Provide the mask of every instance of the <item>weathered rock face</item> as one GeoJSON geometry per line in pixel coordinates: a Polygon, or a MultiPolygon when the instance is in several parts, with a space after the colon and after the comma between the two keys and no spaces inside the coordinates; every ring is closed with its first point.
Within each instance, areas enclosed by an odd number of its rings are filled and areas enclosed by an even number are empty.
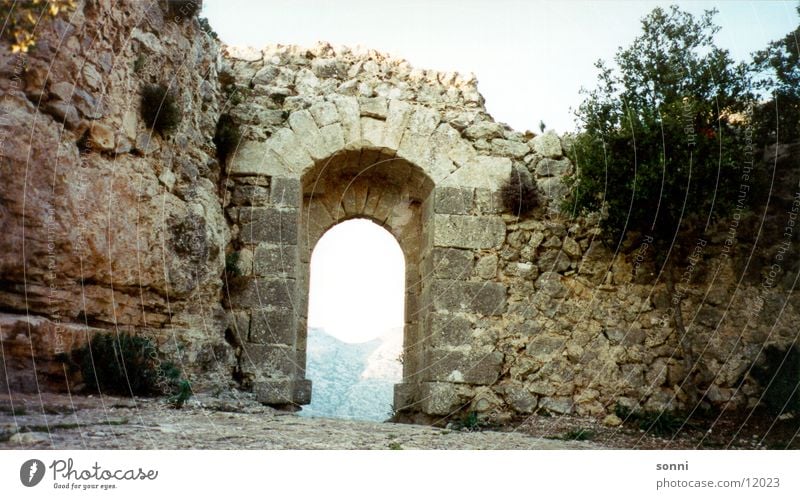
{"type": "MultiPolygon", "coordinates": [[[[742,263],[723,238],[704,243],[696,260],[680,272],[687,277],[680,302],[689,338],[680,342],[669,311],[676,301],[659,282],[640,242],[628,241],[615,253],[604,245],[595,219],[569,219],[557,210],[573,166],[565,156],[569,143],[554,134],[519,133],[491,120],[472,77],[417,69],[379,53],[320,45],[310,49],[281,46],[261,50],[219,49],[191,19],[179,24],[166,20],[158,5],[133,4],[112,10],[106,2],[90,2],[67,22],[59,19],[42,33],[40,44],[26,62],[0,51],[2,185],[0,189],[0,337],[7,365],[3,383],[20,390],[60,386],[72,375],[56,359],[97,332],[123,329],[155,337],[199,384],[237,382],[252,389],[260,402],[277,405],[308,403],[312,385],[304,378],[309,258],[322,233],[341,221],[360,216],[381,224],[396,237],[406,257],[407,286],[403,383],[395,388],[395,407],[402,412],[442,419],[467,410],[500,419],[536,411],[603,416],[620,404],[635,409],[689,408],[696,402],[744,407],[756,404],[759,389],[746,374],[765,342],[790,345],[798,318],[797,302],[764,285],[761,274],[738,285],[742,263]],[[136,109],[140,86],[166,79],[177,90],[184,117],[177,130],[165,136],[146,130],[136,109]],[[503,213],[498,189],[514,168],[529,172],[544,194],[544,206],[524,220],[503,213]],[[221,168],[210,139],[223,112],[242,128],[242,140],[221,168]]],[[[792,192],[771,218],[783,228],[795,205],[792,192]]],[[[782,243],[770,245],[768,254],[786,256],[782,243]]],[[[757,271],[769,278],[773,255],[757,271]]]]}
{"type": "Polygon", "coordinates": [[[54,355],[80,346],[96,331],[129,331],[154,337],[166,352],[173,352],[188,374],[214,369],[230,372],[232,353],[219,333],[224,315],[219,304],[224,256],[229,234],[218,196],[219,169],[211,142],[218,114],[217,43],[202,34],[195,20],[179,24],[169,20],[156,2],[118,4],[100,1],[81,3],[81,9],[38,30],[38,45],[26,56],[11,53],[4,41],[0,49],[0,135],[2,139],[0,154],[0,307],[3,324],[0,335],[4,351],[24,352],[0,379],[15,389],[37,390],[35,372],[30,367],[35,358],[39,371],[54,371],[39,387],[64,386],[66,373],[60,362],[49,368],[54,355]],[[143,84],[165,82],[175,89],[183,119],[174,132],[165,137],[146,128],[139,115],[139,92],[143,84]]]}

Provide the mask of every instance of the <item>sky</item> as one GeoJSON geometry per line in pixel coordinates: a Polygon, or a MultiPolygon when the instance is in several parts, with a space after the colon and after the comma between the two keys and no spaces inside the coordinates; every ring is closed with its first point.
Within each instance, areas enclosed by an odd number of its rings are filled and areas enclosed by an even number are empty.
{"type": "MultiPolygon", "coordinates": [[[[394,0],[340,0],[328,2],[304,0],[205,0],[202,14],[226,44],[259,47],[275,43],[311,46],[322,40],[334,45],[365,46],[407,59],[414,67],[474,73],[490,115],[518,130],[538,130],[540,120],[560,133],[576,129],[571,109],[581,103],[580,86],[593,87],[596,80],[594,64],[598,59],[611,60],[619,47],[629,45],[641,30],[639,20],[656,6],[674,3],[696,15],[706,9],[717,8],[716,23],[722,28],[715,42],[729,51],[735,60],[750,60],[750,54],[791,31],[800,21],[795,10],[798,1],[706,1],[678,2],[644,1],[394,0]]],[[[371,222],[362,220],[342,223],[325,234],[312,254],[309,305],[309,327],[322,327],[345,342],[364,342],[403,324],[403,255],[392,235],[371,222]]]]}
{"type": "Polygon", "coordinates": [[[360,343],[386,334],[391,330],[400,332],[404,322],[405,265],[403,253],[398,243],[388,231],[369,220],[353,219],[338,224],[325,233],[315,247],[311,257],[308,327],[325,328],[328,333],[347,343],[360,343]]]}
{"type": "Polygon", "coordinates": [[[406,59],[415,67],[475,73],[488,110],[497,121],[504,122],[521,131],[528,129],[537,131],[540,120],[560,133],[575,130],[571,109],[580,104],[580,86],[593,87],[596,80],[594,64],[598,59],[611,60],[619,46],[628,46],[638,34],[640,19],[656,6],[675,3],[694,14],[700,14],[704,9],[717,8],[716,23],[722,27],[717,36],[717,44],[729,50],[735,60],[749,60],[750,54],[792,30],[800,21],[795,10],[798,1],[699,1],[686,2],[598,0],[525,1],[517,0],[340,0],[327,2],[304,0],[205,0],[203,13],[225,44],[259,46],[278,43],[310,46],[321,40],[335,45],[366,46],[406,59]]]}

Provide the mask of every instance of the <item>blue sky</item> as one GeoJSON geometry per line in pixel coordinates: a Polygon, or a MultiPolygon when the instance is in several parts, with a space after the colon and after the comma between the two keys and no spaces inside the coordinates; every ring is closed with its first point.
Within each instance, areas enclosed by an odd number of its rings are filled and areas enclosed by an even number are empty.
{"type": "Polygon", "coordinates": [[[792,30],[800,21],[795,10],[798,1],[703,1],[681,2],[645,1],[616,1],[422,0],[341,0],[333,2],[302,0],[205,0],[203,13],[224,42],[233,45],[261,46],[274,43],[312,45],[318,41],[375,48],[406,59],[416,67],[472,72],[476,74],[489,111],[497,121],[505,122],[519,130],[537,130],[539,119],[560,132],[572,130],[574,125],[570,109],[580,102],[579,87],[595,85],[594,63],[599,57],[610,61],[618,47],[628,45],[640,31],[639,19],[657,5],[667,6],[673,2],[696,15],[709,8],[717,8],[716,23],[722,27],[716,41],[738,60],[748,60],[751,53],[792,30]]]}

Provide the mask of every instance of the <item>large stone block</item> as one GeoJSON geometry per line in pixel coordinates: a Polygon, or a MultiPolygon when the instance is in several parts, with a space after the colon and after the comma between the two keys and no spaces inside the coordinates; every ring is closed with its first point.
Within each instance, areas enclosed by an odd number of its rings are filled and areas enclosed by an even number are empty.
{"type": "Polygon", "coordinates": [[[338,151],[344,150],[345,146],[345,140],[344,131],[341,124],[337,123],[323,127],[319,130],[324,144],[325,149],[330,155],[334,155],[338,151]]]}
{"type": "Polygon", "coordinates": [[[298,235],[297,231],[299,222],[298,210],[294,209],[267,207],[240,208],[239,215],[239,221],[241,225],[239,236],[242,242],[248,244],[256,244],[264,242],[279,243],[287,245],[297,245],[298,235]]]}
{"type": "Polygon", "coordinates": [[[499,214],[503,212],[504,208],[501,195],[499,190],[493,190],[485,188],[480,188],[475,190],[475,202],[476,208],[479,214],[499,214]]]}
{"type": "Polygon", "coordinates": [[[472,251],[449,248],[434,248],[432,252],[433,264],[433,272],[435,277],[446,279],[466,280],[471,276],[474,264],[474,257],[472,251]]]}
{"type": "Polygon", "coordinates": [[[438,416],[448,415],[459,408],[460,400],[457,387],[450,383],[421,383],[419,392],[420,408],[426,414],[438,416]]]}
{"type": "Polygon", "coordinates": [[[461,383],[480,385],[490,385],[497,381],[499,377],[503,359],[503,353],[495,351],[484,355],[457,350],[431,349],[426,352],[426,360],[422,375],[425,380],[440,382],[461,383]]]}
{"type": "Polygon", "coordinates": [[[335,104],[339,113],[344,133],[344,139],[346,148],[353,148],[360,147],[361,141],[361,126],[359,105],[357,99],[351,96],[336,95],[330,98],[335,104]]]}
{"type": "Polygon", "coordinates": [[[288,118],[288,122],[294,132],[299,142],[305,149],[308,154],[315,160],[320,160],[325,158],[331,154],[327,149],[324,141],[317,125],[310,111],[304,109],[293,112],[288,118]]]}
{"type": "Polygon", "coordinates": [[[231,175],[265,175],[269,176],[276,175],[285,174],[287,169],[283,162],[274,151],[269,148],[266,143],[255,141],[243,141],[239,145],[228,162],[228,170],[231,175]]]}
{"type": "Polygon", "coordinates": [[[293,309],[294,305],[297,301],[297,282],[292,279],[241,278],[237,278],[229,281],[231,285],[230,298],[231,306],[247,308],[264,308],[269,307],[293,309]]]}
{"type": "Polygon", "coordinates": [[[339,122],[339,114],[335,104],[325,101],[321,101],[313,104],[309,109],[317,124],[320,128],[339,122]]]}
{"type": "Polygon", "coordinates": [[[456,347],[469,344],[473,329],[472,321],[467,318],[453,314],[444,314],[433,312],[431,316],[430,342],[433,347],[456,347]]]}
{"type": "Polygon", "coordinates": [[[492,149],[499,155],[518,158],[522,158],[531,151],[528,145],[522,142],[515,141],[497,138],[491,141],[492,149]]]}
{"type": "Polygon", "coordinates": [[[231,204],[238,206],[263,206],[269,204],[269,188],[264,186],[252,185],[236,185],[231,195],[231,204]]]}
{"type": "Polygon", "coordinates": [[[483,156],[478,156],[468,160],[459,168],[441,182],[441,186],[480,188],[484,188],[492,190],[498,190],[509,177],[511,173],[512,163],[511,159],[505,157],[483,156]]]}
{"type": "Polygon", "coordinates": [[[413,108],[410,104],[405,101],[397,100],[390,100],[388,108],[388,115],[386,121],[386,127],[384,131],[384,135],[383,142],[385,147],[395,151],[399,149],[400,144],[404,131],[408,124],[413,108]]]}
{"type": "Polygon", "coordinates": [[[416,398],[419,391],[419,385],[412,383],[399,383],[394,385],[393,394],[393,403],[395,411],[409,410],[414,407],[416,398]]]}
{"type": "Polygon", "coordinates": [[[547,177],[537,180],[538,188],[544,193],[547,198],[551,200],[550,207],[554,210],[558,210],[562,201],[568,193],[568,190],[561,177],[547,177]]]}
{"type": "Polygon", "coordinates": [[[304,405],[310,403],[311,397],[311,380],[276,379],[259,381],[254,383],[254,393],[257,401],[263,404],[270,405],[304,405]]]}
{"type": "Polygon", "coordinates": [[[302,188],[299,178],[291,178],[276,176],[271,179],[271,203],[276,206],[299,208],[302,200],[302,188]]]}
{"type": "Polygon", "coordinates": [[[381,147],[383,143],[383,139],[385,128],[385,122],[374,118],[366,117],[362,117],[361,119],[362,139],[365,144],[374,147],[381,147]]]}
{"type": "Polygon", "coordinates": [[[433,305],[435,311],[472,312],[488,316],[502,314],[506,307],[507,288],[502,284],[494,282],[468,282],[436,279],[432,286],[433,305]]]}
{"type": "Polygon", "coordinates": [[[488,249],[498,247],[504,243],[506,232],[506,224],[500,216],[476,216],[435,214],[434,219],[434,245],[442,247],[452,247],[470,249],[488,249]]]}
{"type": "Polygon", "coordinates": [[[549,132],[535,137],[530,143],[534,151],[535,152],[542,156],[550,158],[559,158],[562,154],[561,142],[558,136],[555,133],[549,132]]]}
{"type": "Polygon", "coordinates": [[[294,345],[296,333],[296,315],[292,310],[284,309],[257,309],[252,311],[252,316],[250,324],[249,342],[256,344],[275,344],[294,345]]]}
{"type": "Polygon", "coordinates": [[[536,173],[540,176],[562,176],[572,172],[572,165],[569,159],[566,158],[558,160],[547,158],[540,160],[536,167],[536,173]]]}
{"type": "Polygon", "coordinates": [[[256,247],[253,260],[254,272],[255,276],[278,277],[295,277],[299,263],[297,246],[268,243],[261,243],[256,247]]]}
{"type": "Polygon", "coordinates": [[[464,215],[471,212],[473,201],[473,189],[467,188],[440,187],[434,190],[435,197],[434,204],[434,209],[435,213],[444,214],[457,214],[464,215]]]}
{"type": "Polygon", "coordinates": [[[243,349],[241,354],[240,363],[244,372],[255,373],[257,378],[274,378],[291,377],[295,375],[296,371],[296,363],[294,347],[282,345],[267,345],[251,343],[248,342],[243,345],[243,349]]]}
{"type": "Polygon", "coordinates": [[[373,118],[381,120],[386,120],[387,116],[387,110],[388,110],[386,98],[378,96],[379,97],[362,97],[359,99],[360,111],[361,116],[373,118]]]}

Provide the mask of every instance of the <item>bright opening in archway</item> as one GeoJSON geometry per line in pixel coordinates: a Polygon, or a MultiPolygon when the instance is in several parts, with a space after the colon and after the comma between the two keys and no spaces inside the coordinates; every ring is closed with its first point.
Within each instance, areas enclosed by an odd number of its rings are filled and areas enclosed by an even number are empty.
{"type": "Polygon", "coordinates": [[[405,264],[403,252],[394,237],[379,225],[364,219],[353,219],[338,224],[325,233],[315,247],[311,256],[306,377],[313,382],[311,404],[303,408],[301,415],[382,421],[390,416],[394,384],[402,380],[402,365],[400,361],[403,339],[405,280],[405,264]]]}

